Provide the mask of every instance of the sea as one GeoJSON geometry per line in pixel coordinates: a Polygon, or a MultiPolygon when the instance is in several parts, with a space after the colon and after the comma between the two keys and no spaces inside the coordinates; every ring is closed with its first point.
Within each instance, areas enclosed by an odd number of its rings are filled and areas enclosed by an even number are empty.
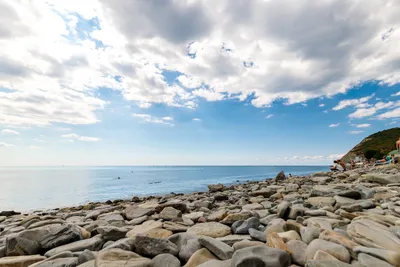
{"type": "Polygon", "coordinates": [[[102,166],[100,167],[0,167],[0,210],[12,210],[24,212],[74,206],[96,201],[104,201],[118,199],[130,199],[134,196],[162,195],[172,193],[186,193],[198,191],[207,191],[207,185],[219,183],[226,184],[242,183],[248,181],[258,181],[275,177],[282,169],[286,174],[301,175],[330,170],[328,166],[102,166]]]}

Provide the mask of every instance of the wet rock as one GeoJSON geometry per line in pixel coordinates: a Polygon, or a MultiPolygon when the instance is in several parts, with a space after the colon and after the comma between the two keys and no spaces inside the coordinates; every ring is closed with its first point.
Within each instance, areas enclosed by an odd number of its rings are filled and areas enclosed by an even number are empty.
{"type": "Polygon", "coordinates": [[[170,254],[160,254],[153,258],[152,263],[153,263],[153,267],[181,267],[181,263],[180,262],[177,258],[170,254]]]}
{"type": "Polygon", "coordinates": [[[316,252],[319,250],[325,251],[341,261],[349,263],[350,261],[350,255],[347,249],[344,247],[338,244],[323,240],[319,239],[314,239],[308,246],[306,252],[306,260],[312,260],[314,257],[316,252]]]}
{"type": "Polygon", "coordinates": [[[202,245],[210,251],[220,259],[223,260],[227,260],[231,258],[233,254],[233,248],[220,241],[209,237],[203,236],[205,237],[200,237],[198,241],[202,245]]]}
{"type": "Polygon", "coordinates": [[[133,252],[123,250],[119,249],[112,249],[108,250],[102,251],[96,256],[95,266],[98,267],[122,266],[127,267],[153,267],[153,262],[149,259],[143,257],[133,252]]]}
{"type": "Polygon", "coordinates": [[[149,237],[140,235],[137,235],[134,242],[135,246],[135,251],[140,254],[153,257],[160,254],[166,253],[174,255],[175,256],[179,254],[178,246],[166,239],[154,238],[149,237]]]}
{"type": "Polygon", "coordinates": [[[291,260],[290,256],[287,252],[277,249],[271,248],[264,246],[258,246],[252,247],[242,249],[235,251],[234,256],[233,254],[231,266],[234,267],[287,267],[291,264],[291,260]]]}
{"type": "Polygon", "coordinates": [[[197,224],[191,227],[187,230],[187,233],[191,234],[208,236],[211,237],[221,237],[226,236],[231,234],[231,228],[227,226],[220,223],[214,222],[208,222],[210,223],[205,223],[197,224]]]}

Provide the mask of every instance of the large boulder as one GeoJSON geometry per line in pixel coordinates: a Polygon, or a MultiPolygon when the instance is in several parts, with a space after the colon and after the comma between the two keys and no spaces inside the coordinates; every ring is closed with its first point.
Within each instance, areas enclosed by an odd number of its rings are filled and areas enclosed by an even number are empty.
{"type": "Polygon", "coordinates": [[[288,267],[291,263],[291,259],[289,254],[285,251],[279,249],[271,248],[264,246],[257,246],[253,247],[250,247],[238,250],[233,254],[231,267],[288,267]]]}
{"type": "Polygon", "coordinates": [[[278,182],[282,181],[286,179],[286,177],[284,173],[284,171],[280,171],[277,175],[274,180],[277,182],[278,182]]]}
{"type": "Polygon", "coordinates": [[[69,243],[80,240],[82,239],[81,232],[80,228],[78,226],[66,224],[62,225],[56,224],[54,225],[47,225],[45,226],[23,231],[18,233],[14,236],[8,237],[6,241],[6,250],[8,255],[17,255],[36,254],[38,249],[43,250],[47,250],[69,243]]]}
{"type": "Polygon", "coordinates": [[[95,267],[112,267],[110,266],[116,267],[120,266],[129,267],[153,267],[153,264],[151,260],[143,257],[133,252],[121,250],[122,249],[111,249],[109,250],[101,251],[97,256],[95,262],[95,267]]]}
{"type": "Polygon", "coordinates": [[[209,186],[208,184],[209,191],[213,193],[214,192],[221,192],[225,190],[225,186],[222,184],[210,184],[209,186]]]}
{"type": "Polygon", "coordinates": [[[382,184],[386,184],[399,183],[400,181],[400,174],[390,175],[391,174],[373,173],[367,173],[369,174],[362,175],[362,179],[366,180],[370,182],[374,182],[382,184]]]}
{"type": "Polygon", "coordinates": [[[76,252],[79,251],[83,251],[86,249],[93,251],[97,251],[101,249],[105,241],[102,239],[100,235],[98,235],[91,238],[74,242],[57,247],[46,252],[45,255],[47,257],[51,257],[59,253],[66,251],[76,252]]]}
{"type": "Polygon", "coordinates": [[[166,239],[157,238],[153,238],[141,235],[137,235],[135,239],[134,244],[135,244],[136,252],[142,255],[150,256],[152,257],[165,253],[171,254],[175,256],[178,255],[179,251],[178,246],[166,239]]]}
{"type": "Polygon", "coordinates": [[[396,235],[391,232],[389,228],[384,225],[374,221],[367,218],[360,218],[360,217],[353,220],[347,229],[347,233],[358,243],[364,246],[369,247],[381,248],[398,252],[400,249],[400,239],[396,235]]]}

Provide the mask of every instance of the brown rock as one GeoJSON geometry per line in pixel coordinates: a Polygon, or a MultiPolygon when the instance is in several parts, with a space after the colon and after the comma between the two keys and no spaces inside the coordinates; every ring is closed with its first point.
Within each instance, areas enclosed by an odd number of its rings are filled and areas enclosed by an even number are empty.
{"type": "Polygon", "coordinates": [[[173,232],[171,231],[159,228],[155,228],[150,230],[144,234],[145,236],[155,238],[167,238],[173,234],[173,232]]]}
{"type": "Polygon", "coordinates": [[[282,239],[277,233],[273,232],[268,234],[267,235],[267,243],[269,247],[276,248],[287,251],[289,254],[290,252],[287,246],[282,239]]]}
{"type": "Polygon", "coordinates": [[[213,260],[218,260],[218,258],[213,255],[210,251],[205,248],[202,248],[194,253],[190,258],[186,264],[185,263],[184,267],[196,267],[208,261],[213,260]]]}
{"type": "Polygon", "coordinates": [[[340,234],[334,231],[329,230],[325,230],[319,235],[319,239],[320,239],[332,242],[343,246],[347,249],[348,249],[353,258],[356,258],[356,254],[353,250],[358,244],[354,242],[340,234]]]}
{"type": "Polygon", "coordinates": [[[46,257],[38,255],[31,255],[29,256],[16,256],[6,257],[0,258],[0,266],[3,267],[26,267],[37,262],[38,262],[42,261],[46,259],[46,257]]]}

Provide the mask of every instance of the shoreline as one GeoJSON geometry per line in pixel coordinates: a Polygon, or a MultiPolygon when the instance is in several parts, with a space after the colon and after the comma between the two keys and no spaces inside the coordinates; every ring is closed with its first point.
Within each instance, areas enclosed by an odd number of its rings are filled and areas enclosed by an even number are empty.
{"type": "Polygon", "coordinates": [[[0,210],[0,266],[10,261],[17,266],[79,266],[107,266],[114,261],[133,266],[145,266],[162,267],[155,258],[162,258],[161,263],[174,262],[174,266],[197,267],[236,267],[239,262],[255,257],[261,262],[269,261],[263,255],[268,255],[279,262],[276,266],[289,266],[288,262],[301,266],[317,267],[337,265],[321,265],[325,259],[341,262],[342,266],[369,266],[362,263],[373,261],[391,266],[400,266],[400,166],[389,165],[336,173],[328,172],[315,173],[305,176],[287,177],[281,173],[275,178],[228,185],[208,185],[208,192],[197,192],[138,197],[130,199],[88,203],[84,205],[37,211],[21,214],[6,213],[0,210]],[[136,261],[141,261],[143,265],[131,265],[136,261]],[[378,231],[384,233],[378,236],[373,233],[378,231]]]}

